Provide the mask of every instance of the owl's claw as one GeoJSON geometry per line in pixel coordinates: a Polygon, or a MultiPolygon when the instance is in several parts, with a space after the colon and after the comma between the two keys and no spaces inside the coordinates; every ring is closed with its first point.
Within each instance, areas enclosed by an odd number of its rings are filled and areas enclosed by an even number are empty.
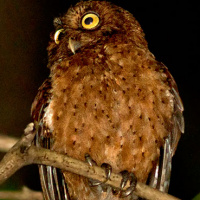
{"type": "MultiPolygon", "coordinates": [[[[112,172],[112,168],[109,164],[105,163],[104,162],[101,166],[105,171],[106,176],[106,180],[104,182],[96,181],[98,180],[89,179],[89,185],[91,186],[95,186],[102,185],[104,188],[104,185],[103,184],[107,182],[110,178],[110,176],[112,172]]],[[[91,166],[95,166],[97,165],[95,161],[93,160],[89,154],[85,154],[85,159],[87,163],[91,166]]]]}
{"type": "Polygon", "coordinates": [[[121,184],[120,185],[120,189],[116,188],[112,188],[112,193],[115,195],[119,195],[120,198],[123,198],[128,196],[131,195],[131,200],[134,200],[139,198],[134,194],[133,193],[133,192],[135,189],[137,181],[136,177],[132,172],[130,173],[126,170],[121,172],[122,178],[121,184]],[[122,189],[126,186],[126,185],[129,179],[130,183],[130,186],[125,190],[122,189]]]}
{"type": "Polygon", "coordinates": [[[119,197],[120,195],[120,198],[123,198],[130,195],[135,189],[137,181],[137,179],[135,175],[133,174],[135,173],[130,172],[129,174],[129,172],[125,170],[126,171],[122,171],[121,173],[123,178],[122,179],[120,186],[121,189],[120,193],[119,197]],[[129,187],[125,190],[126,191],[122,190],[125,186],[126,185],[128,180],[130,180],[130,187],[129,187]]]}
{"type": "Polygon", "coordinates": [[[85,159],[87,163],[91,166],[96,166],[97,164],[96,163],[87,152],[85,155],[85,159]]]}
{"type": "Polygon", "coordinates": [[[106,176],[106,180],[102,183],[106,183],[109,179],[110,181],[111,172],[112,174],[112,169],[111,165],[107,164],[108,163],[104,163],[101,165],[101,169],[102,167],[105,171],[106,176]]]}
{"type": "MultiPolygon", "coordinates": [[[[97,165],[95,161],[92,159],[90,155],[86,153],[85,155],[85,159],[87,163],[91,166],[96,166],[97,165]]],[[[97,186],[101,184],[101,182],[93,179],[88,179],[89,181],[89,185],[92,187],[97,186]]]]}
{"type": "MultiPolygon", "coordinates": [[[[114,188],[112,190],[113,194],[115,195],[119,194],[119,197],[122,198],[126,197],[130,195],[132,195],[131,196],[133,200],[135,196],[137,200],[137,198],[132,192],[134,191],[136,186],[137,180],[136,176],[132,172],[128,172],[127,170],[121,172],[122,178],[121,184],[120,185],[120,189],[114,188]],[[125,190],[123,190],[123,189],[126,185],[129,179],[130,183],[130,186],[125,190]]],[[[111,165],[107,164],[108,163],[104,163],[100,166],[104,169],[105,169],[106,179],[104,182],[96,181],[98,180],[89,179],[89,185],[92,187],[96,186],[100,186],[101,185],[103,191],[107,189],[106,185],[105,184],[109,179],[110,181],[111,172],[112,174],[112,169],[111,165]]],[[[89,154],[85,154],[85,159],[87,163],[91,166],[96,166],[97,164],[91,157],[89,154]]]]}

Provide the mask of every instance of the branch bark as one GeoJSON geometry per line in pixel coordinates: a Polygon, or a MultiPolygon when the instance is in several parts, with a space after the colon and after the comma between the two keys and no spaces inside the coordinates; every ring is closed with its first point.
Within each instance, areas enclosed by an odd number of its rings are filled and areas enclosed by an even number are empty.
{"type": "MultiPolygon", "coordinates": [[[[0,163],[0,184],[6,180],[18,170],[22,167],[26,165],[33,164],[38,164],[49,165],[54,167],[59,168],[65,171],[69,171],[73,173],[104,182],[106,180],[105,171],[101,168],[97,166],[90,166],[85,162],[78,160],[72,158],[62,154],[57,153],[47,149],[37,147],[31,144],[35,134],[33,127],[29,126],[25,131],[25,135],[12,147],[4,157],[0,163]]],[[[145,184],[138,182],[134,193],[138,196],[146,199],[153,200],[179,200],[179,199],[168,194],[164,193],[145,185],[145,184]]],[[[120,184],[123,177],[119,174],[112,173],[110,179],[106,183],[116,188],[120,188],[120,184]]],[[[129,182],[124,189],[128,188],[131,182],[129,182]]]]}

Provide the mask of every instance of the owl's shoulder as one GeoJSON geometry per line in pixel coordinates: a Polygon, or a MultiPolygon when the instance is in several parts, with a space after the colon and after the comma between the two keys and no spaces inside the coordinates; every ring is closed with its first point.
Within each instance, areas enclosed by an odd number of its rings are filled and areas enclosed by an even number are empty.
{"type": "Polygon", "coordinates": [[[51,79],[49,78],[45,80],[38,90],[38,92],[32,104],[31,109],[31,115],[33,120],[35,121],[39,121],[39,118],[42,118],[42,115],[43,117],[45,106],[46,108],[49,103],[51,95],[51,79]]]}

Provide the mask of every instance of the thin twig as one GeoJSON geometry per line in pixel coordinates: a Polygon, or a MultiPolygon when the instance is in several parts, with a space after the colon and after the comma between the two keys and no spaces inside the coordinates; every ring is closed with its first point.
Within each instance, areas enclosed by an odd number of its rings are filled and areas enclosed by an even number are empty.
{"type": "Polygon", "coordinates": [[[12,137],[0,134],[0,152],[7,152],[10,148],[11,150],[11,148],[19,139],[12,137]]]}
{"type": "MultiPolygon", "coordinates": [[[[26,132],[26,135],[19,140],[16,145],[14,145],[12,149],[6,154],[0,163],[0,184],[6,180],[19,169],[25,165],[34,164],[40,164],[53,166],[60,169],[74,173],[103,182],[106,180],[105,171],[101,168],[97,166],[90,166],[85,162],[78,160],[72,158],[62,154],[57,153],[47,149],[37,147],[31,144],[35,134],[31,128],[29,133],[26,132]]],[[[138,196],[151,200],[177,200],[179,199],[170,195],[159,191],[143,184],[138,182],[136,186],[135,193],[138,196]]],[[[123,177],[119,174],[112,173],[110,178],[107,182],[107,184],[112,186],[116,188],[120,188],[120,184],[123,177]]],[[[129,182],[124,189],[126,189],[130,186],[130,182],[129,182]]]]}
{"type": "Polygon", "coordinates": [[[21,191],[0,191],[0,199],[5,199],[22,200],[43,200],[43,196],[41,192],[34,191],[26,187],[23,187],[21,191]]]}

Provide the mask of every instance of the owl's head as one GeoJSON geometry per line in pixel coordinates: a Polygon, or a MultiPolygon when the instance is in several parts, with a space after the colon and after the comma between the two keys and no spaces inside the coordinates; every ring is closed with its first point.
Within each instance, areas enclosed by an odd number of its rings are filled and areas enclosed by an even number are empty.
{"type": "Polygon", "coordinates": [[[81,1],[74,6],[69,9],[66,14],[61,17],[54,20],[55,31],[52,35],[50,44],[48,49],[50,53],[53,52],[60,52],[63,56],[65,55],[69,56],[79,52],[85,49],[90,49],[94,46],[101,46],[108,42],[117,41],[126,43],[130,41],[137,44],[142,43],[146,44],[143,32],[139,24],[132,15],[127,11],[117,6],[105,1],[81,1]]]}

